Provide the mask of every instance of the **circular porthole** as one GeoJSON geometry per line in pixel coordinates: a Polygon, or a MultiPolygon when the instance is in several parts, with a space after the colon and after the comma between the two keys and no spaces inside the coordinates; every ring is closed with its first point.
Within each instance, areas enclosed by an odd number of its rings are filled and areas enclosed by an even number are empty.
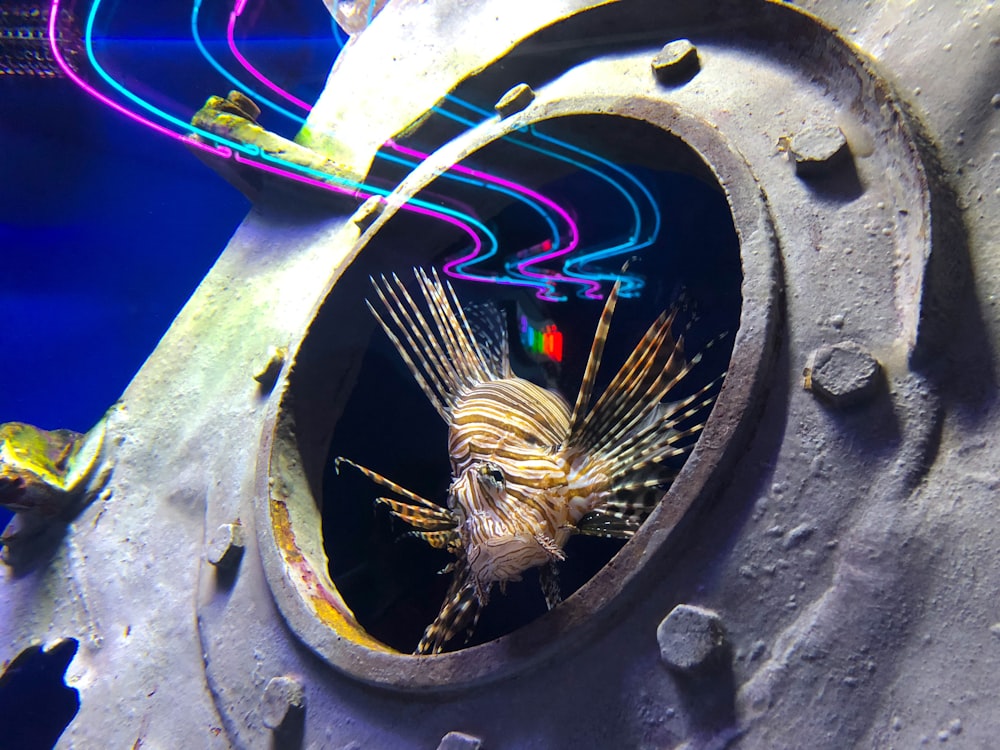
{"type": "Polygon", "coordinates": [[[765,207],[746,164],[709,127],[660,108],[643,117],[641,103],[626,102],[599,115],[572,110],[550,113],[534,128],[544,144],[572,144],[573,159],[531,152],[531,134],[492,140],[467,158],[453,175],[495,174],[530,191],[519,196],[472,181],[438,176],[417,197],[433,205],[459,206],[498,238],[500,251],[457,267],[452,259],[468,254],[467,242],[445,223],[400,211],[387,219],[333,286],[296,354],[268,442],[266,539],[265,568],[287,621],[306,642],[337,667],[365,681],[398,688],[452,688],[498,677],[531,663],[600,623],[665,548],[679,523],[724,475],[747,431],[774,337],[777,262],[765,207]],[[699,420],[712,413],[691,452],[675,459],[678,475],[631,541],[578,535],[566,542],[559,577],[564,601],[547,614],[536,568],[491,597],[467,640],[458,633],[438,656],[410,655],[449,594],[449,552],[408,533],[415,530],[375,503],[378,497],[404,498],[389,482],[444,506],[452,483],[447,426],[397,350],[366,309],[366,300],[380,307],[368,277],[397,274],[403,287],[413,290],[413,267],[452,271],[454,291],[470,318],[488,314],[507,333],[514,372],[543,388],[558,390],[571,406],[576,398],[607,293],[627,260],[626,279],[611,324],[593,396],[596,400],[647,328],[664,311],[676,308],[675,334],[683,332],[686,356],[703,355],[668,398],[679,400],[701,393],[714,397],[699,420]],[[577,255],[593,252],[583,263],[525,266],[525,258],[568,242],[577,237],[577,255]],[[576,225],[569,231],[522,197],[530,193],[570,208],[556,217],[576,225]],[[369,469],[367,473],[335,467],[336,456],[369,469]],[[560,350],[536,343],[547,333],[558,337],[560,350]],[[597,166],[580,154],[599,154],[597,166]]]}

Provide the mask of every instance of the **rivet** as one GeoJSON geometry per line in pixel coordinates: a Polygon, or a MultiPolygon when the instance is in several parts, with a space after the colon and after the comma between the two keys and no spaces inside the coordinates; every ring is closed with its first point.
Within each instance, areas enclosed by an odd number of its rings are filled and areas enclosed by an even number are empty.
{"type": "Polygon", "coordinates": [[[228,102],[236,108],[248,119],[253,122],[257,121],[261,113],[260,107],[252,100],[240,91],[233,90],[228,93],[226,98],[228,102]]]}
{"type": "Polygon", "coordinates": [[[716,663],[728,648],[726,637],[718,614],[711,610],[691,605],[680,604],[676,606],[661,622],[656,630],[662,660],[671,669],[686,673],[695,672],[712,663],[716,663]]]}
{"type": "Polygon", "coordinates": [[[239,521],[232,523],[227,523],[219,526],[213,535],[207,549],[206,557],[211,564],[221,568],[230,568],[235,566],[239,561],[245,545],[243,529],[239,521]]]}
{"type": "Polygon", "coordinates": [[[254,379],[259,383],[261,388],[264,392],[268,392],[273,388],[282,367],[287,357],[287,347],[278,347],[272,346],[268,348],[263,364],[258,365],[254,379]]]}
{"type": "Polygon", "coordinates": [[[290,676],[281,676],[270,679],[266,686],[262,696],[260,710],[263,723],[267,728],[277,731],[286,726],[296,718],[301,716],[305,709],[305,688],[299,680],[290,676]]]}
{"type": "Polygon", "coordinates": [[[834,125],[809,127],[792,136],[789,146],[789,151],[794,161],[797,175],[808,178],[827,174],[840,164],[850,159],[850,151],[846,139],[840,128],[834,125]]]}
{"type": "Polygon", "coordinates": [[[362,203],[353,216],[352,220],[362,233],[366,231],[379,217],[383,213],[385,206],[385,200],[380,196],[371,196],[362,203]]]}
{"type": "Polygon", "coordinates": [[[843,408],[860,403],[870,398],[876,392],[880,379],[881,367],[878,361],[865,349],[853,341],[846,341],[830,346],[823,346],[813,351],[809,356],[803,371],[805,389],[810,391],[834,406],[843,408]]]}
{"type": "Polygon", "coordinates": [[[520,83],[508,90],[495,104],[494,108],[502,119],[521,111],[528,107],[535,98],[535,94],[531,87],[524,83],[520,83]]]}
{"type": "Polygon", "coordinates": [[[480,750],[483,746],[483,739],[462,732],[452,731],[444,736],[438,746],[437,750],[480,750]]]}
{"type": "Polygon", "coordinates": [[[679,39],[666,44],[653,59],[651,65],[653,73],[661,84],[668,85],[674,85],[688,81],[700,70],[700,61],[696,47],[688,39],[679,39]]]}
{"type": "Polygon", "coordinates": [[[210,97],[206,102],[205,107],[220,112],[224,112],[244,118],[255,123],[261,112],[260,108],[248,97],[242,93],[234,90],[229,92],[226,98],[215,96],[210,97]]]}

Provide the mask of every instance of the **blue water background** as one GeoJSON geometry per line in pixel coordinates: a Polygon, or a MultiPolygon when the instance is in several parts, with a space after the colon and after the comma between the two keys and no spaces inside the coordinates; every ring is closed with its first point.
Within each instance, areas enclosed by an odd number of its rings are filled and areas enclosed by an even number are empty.
{"type": "MultiPolygon", "coordinates": [[[[122,393],[225,246],[251,204],[181,144],[141,126],[90,97],[66,78],[0,77],[0,297],[0,347],[4,360],[0,373],[0,422],[23,421],[48,429],[88,430],[122,393]]],[[[224,94],[232,87],[207,65],[190,39],[120,39],[96,42],[104,65],[131,88],[182,119],[189,119],[211,94],[224,94]]],[[[330,39],[241,42],[241,50],[256,64],[274,72],[298,97],[316,97],[338,48],[330,39]]],[[[298,126],[266,113],[262,125],[292,137],[298,126]]],[[[210,50],[225,60],[225,43],[209,41],[210,50]]],[[[0,508],[0,529],[10,516],[0,508]]]]}

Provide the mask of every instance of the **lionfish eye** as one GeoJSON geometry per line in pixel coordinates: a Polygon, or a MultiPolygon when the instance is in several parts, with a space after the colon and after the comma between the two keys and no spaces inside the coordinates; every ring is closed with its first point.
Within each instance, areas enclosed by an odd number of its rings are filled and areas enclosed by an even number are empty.
{"type": "Polygon", "coordinates": [[[485,483],[489,483],[495,489],[503,489],[505,485],[505,478],[500,468],[494,464],[485,464],[479,468],[480,479],[485,483]]]}

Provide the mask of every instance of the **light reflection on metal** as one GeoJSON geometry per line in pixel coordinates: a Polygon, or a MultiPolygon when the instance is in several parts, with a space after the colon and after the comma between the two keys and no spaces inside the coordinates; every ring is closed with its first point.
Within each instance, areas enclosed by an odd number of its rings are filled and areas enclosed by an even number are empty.
{"type": "MultiPolygon", "coordinates": [[[[643,279],[634,274],[612,274],[596,272],[583,273],[574,269],[587,263],[639,250],[653,244],[659,236],[662,222],[661,212],[649,190],[632,174],[615,163],[596,154],[559,139],[546,135],[533,126],[526,128],[528,134],[556,148],[570,151],[585,159],[596,163],[618,174],[631,184],[642,196],[648,210],[653,216],[653,222],[644,222],[639,205],[632,193],[607,173],[586,162],[529,142],[521,138],[507,135],[507,140],[519,146],[565,162],[602,180],[625,199],[633,216],[633,228],[628,239],[624,242],[588,252],[567,260],[563,270],[567,275],[604,280],[613,283],[620,277],[622,281],[621,297],[630,297],[638,295],[644,285],[643,279]]],[[[447,101],[471,110],[487,118],[492,117],[492,113],[449,94],[447,101]]],[[[470,127],[474,127],[477,123],[438,106],[434,112],[470,127]]],[[[538,261],[530,260],[521,265],[538,261]]]]}

